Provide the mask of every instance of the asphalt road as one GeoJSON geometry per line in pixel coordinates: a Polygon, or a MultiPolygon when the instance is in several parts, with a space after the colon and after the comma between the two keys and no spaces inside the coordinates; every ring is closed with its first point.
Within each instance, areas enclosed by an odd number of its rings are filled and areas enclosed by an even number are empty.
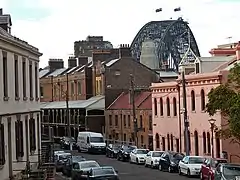
{"type": "MultiPolygon", "coordinates": [[[[108,158],[103,155],[92,155],[85,153],[79,153],[75,152],[72,154],[79,154],[83,156],[88,160],[95,160],[101,165],[106,166],[113,166],[118,172],[120,179],[121,180],[177,180],[183,180],[190,179],[184,176],[180,176],[176,173],[160,172],[160,171],[156,169],[152,169],[144,167],[144,165],[139,165],[131,164],[128,162],[124,162],[118,161],[115,159],[108,158]]],[[[66,179],[68,178],[59,177],[59,176],[55,179],[60,180],[66,179]]],[[[194,180],[200,178],[190,178],[194,180]]]]}

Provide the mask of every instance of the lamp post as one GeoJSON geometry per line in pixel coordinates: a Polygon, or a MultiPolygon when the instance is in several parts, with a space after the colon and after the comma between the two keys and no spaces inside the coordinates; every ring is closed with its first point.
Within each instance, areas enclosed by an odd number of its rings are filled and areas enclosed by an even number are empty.
{"type": "Polygon", "coordinates": [[[214,139],[214,132],[215,124],[216,120],[211,118],[211,119],[208,120],[210,124],[211,134],[211,154],[213,158],[214,156],[214,141],[213,143],[214,139]]]}

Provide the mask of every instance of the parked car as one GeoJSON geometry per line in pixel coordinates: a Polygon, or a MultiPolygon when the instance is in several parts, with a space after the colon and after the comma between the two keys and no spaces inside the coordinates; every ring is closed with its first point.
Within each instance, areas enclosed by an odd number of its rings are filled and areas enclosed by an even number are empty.
{"type": "Polygon", "coordinates": [[[116,158],[117,156],[117,154],[121,146],[119,145],[109,144],[106,149],[106,157],[116,158]]]}
{"type": "Polygon", "coordinates": [[[149,152],[148,152],[145,158],[145,166],[148,167],[150,166],[152,168],[157,168],[159,164],[159,162],[161,155],[165,152],[163,151],[151,151],[149,152]]]}
{"type": "Polygon", "coordinates": [[[54,155],[54,160],[57,173],[58,172],[62,171],[62,169],[67,160],[71,157],[71,153],[70,153],[62,152],[64,153],[59,153],[54,155]]]}
{"type": "Polygon", "coordinates": [[[77,149],[76,141],[75,138],[71,137],[63,137],[60,142],[60,144],[62,149],[66,149],[69,150],[70,149],[70,145],[72,142],[72,149],[75,150],[77,149]]]}
{"type": "Polygon", "coordinates": [[[136,146],[122,145],[122,146],[119,150],[117,156],[117,160],[125,161],[129,161],[130,157],[130,154],[133,150],[137,148],[136,146]]]}
{"type": "Polygon", "coordinates": [[[147,154],[149,151],[148,149],[134,149],[130,154],[130,163],[143,164],[145,164],[145,158],[147,154]]]}
{"type": "Polygon", "coordinates": [[[88,173],[88,180],[97,180],[101,179],[112,180],[119,180],[119,178],[117,172],[118,171],[115,171],[113,167],[107,166],[109,167],[100,167],[92,168],[88,173]]]}
{"type": "Polygon", "coordinates": [[[206,158],[204,162],[201,167],[200,178],[202,180],[214,180],[214,176],[216,168],[219,165],[217,164],[223,163],[227,163],[227,159],[217,158],[206,158]]]}
{"type": "Polygon", "coordinates": [[[240,164],[219,164],[216,169],[214,177],[214,180],[239,180],[240,178],[240,164]]]}
{"type": "Polygon", "coordinates": [[[95,161],[83,161],[81,162],[77,162],[73,163],[72,168],[72,180],[86,179],[88,178],[88,174],[91,169],[91,168],[100,167],[100,165],[95,161]]]}
{"type": "Polygon", "coordinates": [[[65,175],[69,177],[71,176],[72,172],[72,167],[73,163],[81,162],[82,161],[86,161],[86,159],[82,156],[70,156],[72,157],[68,159],[65,163],[62,169],[63,176],[64,175],[65,175]]]}
{"type": "Polygon", "coordinates": [[[204,162],[205,158],[200,156],[187,156],[183,158],[179,163],[179,175],[185,174],[186,175],[189,177],[194,176],[198,176],[200,175],[201,167],[204,162]]]}
{"type": "Polygon", "coordinates": [[[184,155],[180,153],[171,151],[168,151],[164,152],[160,158],[158,168],[159,166],[159,170],[162,171],[168,170],[168,172],[178,172],[178,165],[180,161],[184,158],[184,155]]]}

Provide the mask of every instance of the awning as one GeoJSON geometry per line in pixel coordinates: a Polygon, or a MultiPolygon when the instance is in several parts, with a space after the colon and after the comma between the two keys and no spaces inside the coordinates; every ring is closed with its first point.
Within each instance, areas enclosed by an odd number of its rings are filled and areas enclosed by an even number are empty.
{"type": "MultiPolygon", "coordinates": [[[[104,96],[98,95],[100,96],[95,96],[88,99],[87,100],[83,100],[69,101],[69,108],[72,109],[88,109],[88,107],[90,108],[89,110],[95,107],[100,110],[104,110],[105,108],[105,96],[104,96]]],[[[57,101],[53,102],[42,102],[40,106],[40,109],[66,109],[66,101],[57,101]]]]}

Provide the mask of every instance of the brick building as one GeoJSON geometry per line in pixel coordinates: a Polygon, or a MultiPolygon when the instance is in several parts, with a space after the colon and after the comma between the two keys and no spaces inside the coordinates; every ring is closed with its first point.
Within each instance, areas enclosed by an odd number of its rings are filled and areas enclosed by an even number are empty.
{"type": "MultiPolygon", "coordinates": [[[[131,96],[129,92],[122,92],[116,99],[107,109],[105,113],[106,115],[105,120],[106,118],[106,135],[107,139],[112,140],[128,143],[134,143],[134,135],[133,112],[132,107],[131,96]]],[[[152,141],[152,113],[151,92],[136,90],[135,93],[135,100],[136,114],[139,131],[138,132],[138,147],[151,147],[153,142],[152,141]]]]}

